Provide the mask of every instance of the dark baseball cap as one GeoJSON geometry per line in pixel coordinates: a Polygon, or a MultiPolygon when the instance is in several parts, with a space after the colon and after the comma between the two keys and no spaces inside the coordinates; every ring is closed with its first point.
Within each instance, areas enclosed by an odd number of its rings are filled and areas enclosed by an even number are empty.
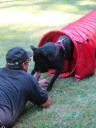
{"type": "Polygon", "coordinates": [[[20,47],[15,47],[11,49],[7,52],[6,57],[7,66],[12,67],[17,67],[18,68],[22,63],[26,61],[26,59],[30,59],[28,58],[32,57],[32,51],[27,51],[20,47]]]}

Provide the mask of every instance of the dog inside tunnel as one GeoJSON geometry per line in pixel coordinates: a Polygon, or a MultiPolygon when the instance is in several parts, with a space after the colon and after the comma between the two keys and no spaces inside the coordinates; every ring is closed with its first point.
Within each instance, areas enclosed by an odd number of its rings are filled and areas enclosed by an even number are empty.
{"type": "MultiPolygon", "coordinates": [[[[59,76],[60,77],[65,78],[63,77],[67,77],[73,75],[74,75],[75,72],[77,59],[78,55],[76,45],[76,43],[72,41],[72,38],[71,40],[74,45],[74,49],[71,66],[72,68],[70,73],[68,70],[68,61],[66,60],[65,59],[64,68],[59,76]]],[[[39,45],[38,43],[38,47],[40,47],[49,42],[51,42],[56,43],[60,37],[65,35],[66,37],[67,35],[59,31],[52,31],[48,33],[44,35],[45,36],[41,39],[39,45]]],[[[55,74],[56,70],[54,69],[49,69],[48,74],[49,74],[53,76],[55,74]]]]}

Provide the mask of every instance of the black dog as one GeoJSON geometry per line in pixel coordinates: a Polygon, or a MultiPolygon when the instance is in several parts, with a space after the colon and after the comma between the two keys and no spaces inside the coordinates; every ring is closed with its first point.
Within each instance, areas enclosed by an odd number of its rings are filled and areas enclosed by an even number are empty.
{"type": "Polygon", "coordinates": [[[71,69],[71,64],[73,57],[74,45],[70,39],[70,38],[65,35],[62,36],[61,35],[56,43],[48,42],[41,47],[37,48],[36,48],[33,46],[31,46],[31,48],[33,51],[33,60],[35,63],[34,69],[31,74],[33,74],[34,71],[41,72],[41,73],[46,72],[50,69],[56,69],[56,73],[55,74],[52,78],[50,83],[47,88],[47,91],[50,91],[51,90],[53,85],[55,81],[62,71],[62,70],[64,67],[64,62],[66,58],[68,61],[68,69],[70,73],[71,69]]]}

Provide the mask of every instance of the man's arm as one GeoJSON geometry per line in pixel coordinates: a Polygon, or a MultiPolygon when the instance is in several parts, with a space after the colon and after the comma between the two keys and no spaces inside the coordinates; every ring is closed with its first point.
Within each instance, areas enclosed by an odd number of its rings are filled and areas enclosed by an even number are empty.
{"type": "MultiPolygon", "coordinates": [[[[30,87],[31,85],[30,89],[30,93],[29,100],[35,104],[41,106],[45,107],[43,108],[48,108],[50,105],[50,96],[49,96],[47,91],[41,87],[43,87],[43,86],[48,84],[50,82],[45,79],[38,81],[37,80],[35,76],[35,80],[32,76],[33,75],[30,75],[31,79],[31,82],[30,87]]],[[[37,76],[38,79],[39,74],[38,73],[34,74],[37,76]]]]}
{"type": "Polygon", "coordinates": [[[49,107],[51,103],[50,96],[48,96],[48,100],[43,104],[41,105],[45,108],[48,108],[49,107]]]}
{"type": "MultiPolygon", "coordinates": [[[[35,72],[34,77],[36,79],[40,81],[38,81],[38,82],[41,87],[45,86],[49,86],[47,85],[51,82],[50,81],[46,79],[40,80],[39,80],[39,79],[41,75],[39,72],[35,72]]],[[[48,100],[43,104],[41,106],[45,107],[43,108],[48,108],[49,107],[51,103],[50,96],[48,96],[48,100]]]]}

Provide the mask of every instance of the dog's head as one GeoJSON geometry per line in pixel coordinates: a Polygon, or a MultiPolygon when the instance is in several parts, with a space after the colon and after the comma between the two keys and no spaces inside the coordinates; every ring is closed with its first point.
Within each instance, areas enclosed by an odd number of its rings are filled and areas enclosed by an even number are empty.
{"type": "Polygon", "coordinates": [[[48,67],[49,61],[50,61],[46,52],[41,48],[37,48],[32,45],[31,44],[31,48],[33,52],[33,60],[35,63],[34,69],[35,71],[43,73],[43,72],[47,72],[49,69],[49,65],[48,67]]]}

